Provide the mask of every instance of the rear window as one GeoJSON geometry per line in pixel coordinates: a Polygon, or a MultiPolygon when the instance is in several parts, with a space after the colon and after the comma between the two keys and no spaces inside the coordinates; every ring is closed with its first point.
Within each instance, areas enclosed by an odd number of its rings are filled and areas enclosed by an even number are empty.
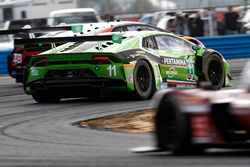
{"type": "MultiPolygon", "coordinates": [[[[43,19],[35,19],[19,20],[14,20],[10,22],[8,29],[11,30],[18,30],[23,28],[24,26],[29,25],[32,27],[30,28],[40,28],[47,27],[47,19],[45,18],[43,19]]],[[[19,34],[14,36],[16,37],[14,38],[29,38],[29,35],[27,34],[19,34]]],[[[36,36],[38,36],[42,35],[41,33],[37,33],[36,36]]]]}
{"type": "Polygon", "coordinates": [[[98,20],[94,12],[84,12],[82,13],[70,13],[56,14],[53,19],[53,25],[57,25],[63,23],[67,24],[82,23],[91,23],[98,22],[98,20]]]}
{"type": "Polygon", "coordinates": [[[15,20],[11,21],[9,26],[8,28],[9,30],[20,29],[24,27],[25,25],[29,25],[33,28],[36,28],[47,27],[47,19],[32,19],[28,20],[15,20]]]}

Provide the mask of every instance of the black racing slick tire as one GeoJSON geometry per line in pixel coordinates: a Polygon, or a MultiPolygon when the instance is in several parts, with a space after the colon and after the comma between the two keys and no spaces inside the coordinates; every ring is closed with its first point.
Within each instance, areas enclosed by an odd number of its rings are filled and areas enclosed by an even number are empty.
{"type": "Polygon", "coordinates": [[[197,145],[194,145],[191,140],[191,134],[188,115],[185,113],[181,112],[181,109],[177,102],[177,100],[174,95],[174,94],[169,93],[165,95],[164,95],[158,107],[157,112],[155,118],[155,135],[157,146],[159,150],[166,150],[178,155],[193,154],[198,154],[203,152],[205,148],[205,147],[197,145]]]}
{"type": "Polygon", "coordinates": [[[59,102],[61,98],[55,95],[55,94],[44,92],[37,92],[31,96],[33,97],[33,98],[36,102],[41,103],[52,103],[59,102]]]}
{"type": "Polygon", "coordinates": [[[142,100],[146,100],[151,98],[154,93],[156,89],[155,87],[154,76],[150,66],[147,61],[143,60],[139,60],[136,65],[136,66],[134,70],[134,91],[137,98],[137,99],[142,100]]]}
{"type": "Polygon", "coordinates": [[[177,100],[176,99],[173,94],[166,94],[162,99],[158,108],[157,111],[155,118],[155,134],[157,145],[157,147],[161,150],[167,150],[172,152],[176,154],[179,154],[184,151],[188,143],[188,134],[187,121],[185,115],[181,113],[180,109],[175,100],[177,100]]]}
{"type": "Polygon", "coordinates": [[[216,54],[213,54],[209,56],[205,59],[203,66],[204,76],[204,80],[210,82],[213,89],[221,89],[223,87],[225,79],[224,67],[222,59],[216,54]]]}

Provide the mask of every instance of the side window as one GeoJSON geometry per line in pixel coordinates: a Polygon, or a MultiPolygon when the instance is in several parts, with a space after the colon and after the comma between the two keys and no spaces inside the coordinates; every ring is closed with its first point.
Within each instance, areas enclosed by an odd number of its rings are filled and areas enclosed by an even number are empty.
{"type": "Polygon", "coordinates": [[[123,27],[117,27],[113,28],[112,32],[120,32],[127,31],[125,27],[121,26],[123,27]]]}
{"type": "Polygon", "coordinates": [[[142,26],[138,26],[141,30],[146,31],[160,31],[157,29],[149,26],[141,25],[142,26]]]}
{"type": "Polygon", "coordinates": [[[171,41],[167,36],[155,36],[155,39],[159,50],[170,50],[171,44],[170,45],[171,41]]]}
{"type": "Polygon", "coordinates": [[[130,31],[137,31],[139,27],[140,29],[140,26],[135,25],[130,25],[132,26],[127,26],[127,30],[130,31]]]}
{"type": "Polygon", "coordinates": [[[175,51],[182,52],[192,52],[191,45],[187,43],[183,40],[170,36],[164,35],[160,35],[162,36],[157,36],[155,37],[157,45],[160,50],[167,50],[177,52],[175,51]]]}
{"type": "Polygon", "coordinates": [[[152,37],[147,37],[143,39],[143,46],[144,48],[153,49],[157,49],[155,42],[152,37]]]}
{"type": "Polygon", "coordinates": [[[130,31],[136,31],[140,30],[145,31],[159,31],[159,29],[149,26],[143,25],[129,25],[128,27],[127,25],[127,30],[130,31]]]}

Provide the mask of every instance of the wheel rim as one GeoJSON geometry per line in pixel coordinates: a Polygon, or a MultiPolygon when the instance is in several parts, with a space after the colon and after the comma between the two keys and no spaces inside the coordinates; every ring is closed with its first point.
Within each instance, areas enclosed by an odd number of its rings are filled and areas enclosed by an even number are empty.
{"type": "Polygon", "coordinates": [[[221,63],[216,60],[214,60],[209,63],[208,74],[209,81],[213,84],[212,85],[216,86],[220,84],[222,78],[222,74],[223,70],[221,64],[221,63]]]}
{"type": "Polygon", "coordinates": [[[143,92],[147,92],[147,91],[149,88],[150,83],[149,82],[149,76],[150,78],[148,70],[145,66],[143,66],[139,68],[136,75],[138,85],[139,89],[143,92]]]}

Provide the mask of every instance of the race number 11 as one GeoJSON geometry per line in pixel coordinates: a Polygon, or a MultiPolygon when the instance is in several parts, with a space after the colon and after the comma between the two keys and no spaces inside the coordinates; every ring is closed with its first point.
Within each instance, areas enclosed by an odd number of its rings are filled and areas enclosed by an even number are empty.
{"type": "Polygon", "coordinates": [[[109,67],[108,65],[107,71],[109,72],[109,76],[112,77],[112,76],[116,76],[116,66],[114,65],[110,65],[109,67]]]}

